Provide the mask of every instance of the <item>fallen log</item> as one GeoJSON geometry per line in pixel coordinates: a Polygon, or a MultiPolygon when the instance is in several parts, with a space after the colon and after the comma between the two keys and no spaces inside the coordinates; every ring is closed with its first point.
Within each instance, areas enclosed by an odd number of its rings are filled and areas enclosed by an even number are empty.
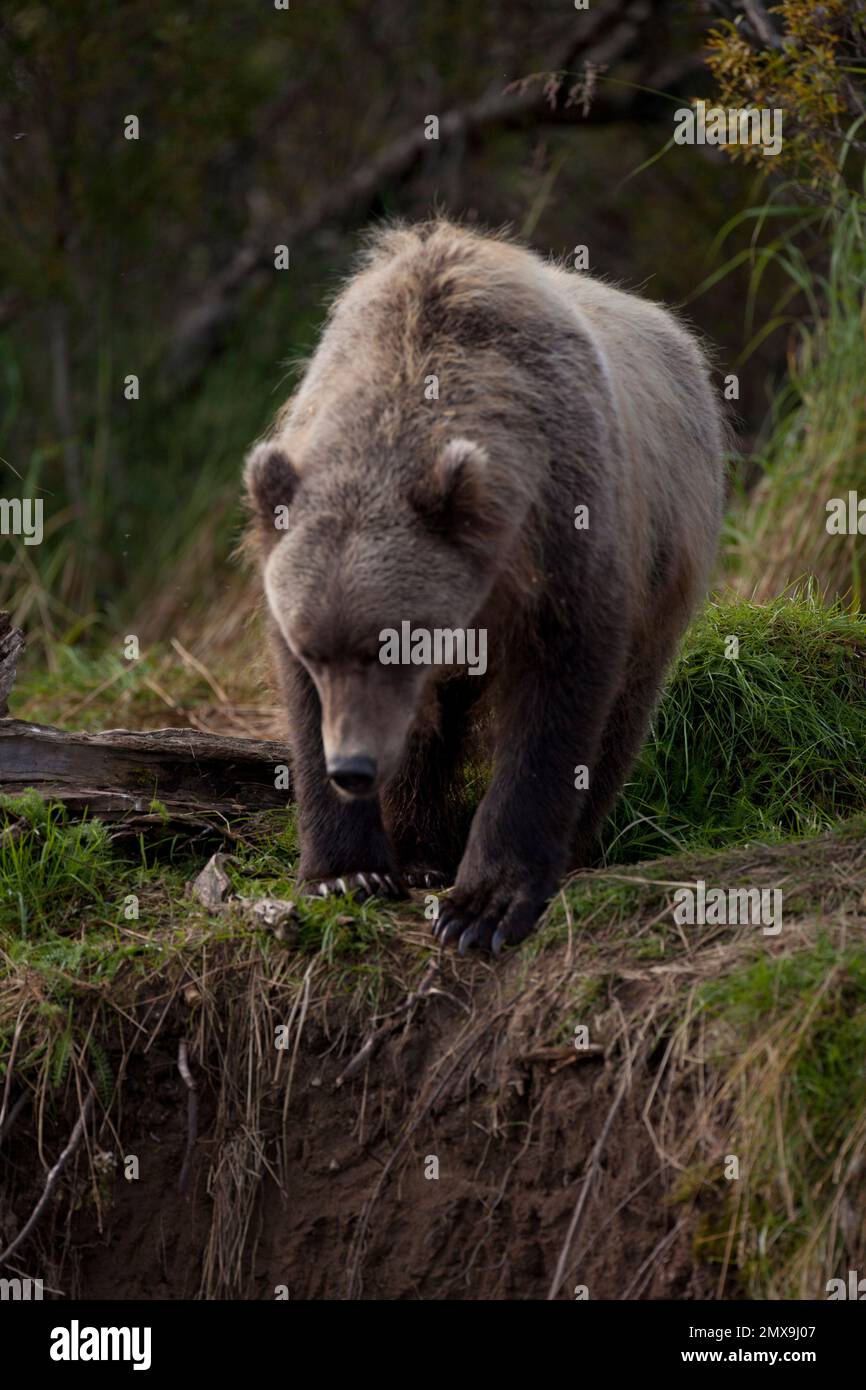
{"type": "Polygon", "coordinates": [[[108,730],[96,733],[72,732],[15,719],[0,719],[0,795],[15,795],[33,787],[47,800],[61,801],[75,816],[87,812],[127,832],[150,826],[184,825],[214,828],[245,814],[286,807],[291,797],[288,748],[280,743],[214,735],[187,729],[168,728],[151,731],[108,730]]]}

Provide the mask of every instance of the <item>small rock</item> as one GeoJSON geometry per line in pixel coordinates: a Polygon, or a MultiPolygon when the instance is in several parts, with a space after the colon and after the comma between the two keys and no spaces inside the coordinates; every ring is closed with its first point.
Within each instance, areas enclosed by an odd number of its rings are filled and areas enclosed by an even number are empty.
{"type": "Polygon", "coordinates": [[[190,891],[205,907],[209,911],[216,912],[223,911],[228,906],[226,899],[231,887],[230,881],[223,867],[229,856],[217,851],[211,858],[195,879],[190,883],[190,891]]]}
{"type": "Polygon", "coordinates": [[[237,905],[247,914],[258,920],[259,924],[264,925],[272,929],[277,940],[292,943],[297,941],[299,933],[297,926],[293,924],[293,919],[297,919],[298,913],[295,903],[289,900],[270,898],[255,899],[239,896],[236,900],[237,905]]]}

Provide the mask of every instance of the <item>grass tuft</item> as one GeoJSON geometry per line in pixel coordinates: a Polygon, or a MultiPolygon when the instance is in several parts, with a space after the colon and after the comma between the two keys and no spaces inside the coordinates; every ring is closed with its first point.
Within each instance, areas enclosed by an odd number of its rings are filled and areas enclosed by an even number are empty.
{"type": "Polygon", "coordinates": [[[740,844],[753,840],[812,834],[866,807],[866,619],[837,604],[823,606],[813,586],[760,607],[745,600],[710,603],[691,629],[667,686],[652,733],[603,837],[606,861],[631,861],[685,849],[740,844]]]}

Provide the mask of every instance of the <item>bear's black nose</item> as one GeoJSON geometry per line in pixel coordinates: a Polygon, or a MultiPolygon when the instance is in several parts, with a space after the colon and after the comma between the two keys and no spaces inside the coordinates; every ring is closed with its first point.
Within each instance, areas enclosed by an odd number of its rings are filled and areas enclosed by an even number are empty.
{"type": "Polygon", "coordinates": [[[331,781],[339,788],[348,794],[358,796],[369,794],[374,785],[376,774],[376,763],[369,757],[362,755],[331,759],[327,765],[327,773],[331,781]]]}

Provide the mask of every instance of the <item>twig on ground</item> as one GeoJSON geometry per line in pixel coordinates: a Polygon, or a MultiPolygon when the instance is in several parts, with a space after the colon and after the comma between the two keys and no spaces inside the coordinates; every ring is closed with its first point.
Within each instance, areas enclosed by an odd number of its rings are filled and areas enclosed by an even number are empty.
{"type": "Polygon", "coordinates": [[[536,1063],[551,1062],[550,1072],[552,1076],[564,1068],[583,1061],[603,1057],[606,1049],[602,1044],[588,1044],[583,1048],[553,1046],[540,1048],[520,1056],[522,1062],[536,1063]]]}
{"type": "Polygon", "coordinates": [[[434,958],[429,961],[418,987],[409,994],[404,1002],[389,1015],[390,1021],[373,1030],[366,1038],[361,1048],[350,1061],[337,1078],[335,1085],[339,1087],[358,1073],[386,1039],[410,1020],[405,1015],[410,1016],[416,1004],[422,997],[440,992],[434,989],[434,982],[441,976],[441,964],[434,958]]]}
{"type": "Polygon", "coordinates": [[[224,689],[204,664],[184,647],[176,637],[171,637],[171,644],[186,666],[204,679],[216,697],[220,704],[229,704],[230,700],[224,689]]]}
{"type": "Polygon", "coordinates": [[[188,1057],[188,1046],[186,1040],[181,1040],[178,1049],[178,1068],[188,1090],[188,1101],[187,1142],[184,1160],[179,1180],[178,1189],[181,1195],[185,1195],[188,1189],[194,1148],[197,1140],[198,1122],[198,1095],[196,1083],[191,1074],[188,1057]]]}
{"type": "Polygon", "coordinates": [[[622,1295],[622,1300],[627,1301],[636,1289],[642,1291],[641,1281],[646,1271],[647,1277],[651,1276],[654,1264],[658,1257],[662,1255],[673,1242],[679,1233],[682,1223],[680,1219],[662,1238],[643,1262],[622,1295]]]}
{"type": "Polygon", "coordinates": [[[91,1088],[86,1098],[68,1142],[54,1166],[49,1172],[43,1192],[30,1217],[18,1235],[0,1256],[0,1268],[9,1261],[34,1229],[41,1217],[57,1185],[64,1169],[81,1142],[94,1100],[94,1093],[91,1088]]]}

